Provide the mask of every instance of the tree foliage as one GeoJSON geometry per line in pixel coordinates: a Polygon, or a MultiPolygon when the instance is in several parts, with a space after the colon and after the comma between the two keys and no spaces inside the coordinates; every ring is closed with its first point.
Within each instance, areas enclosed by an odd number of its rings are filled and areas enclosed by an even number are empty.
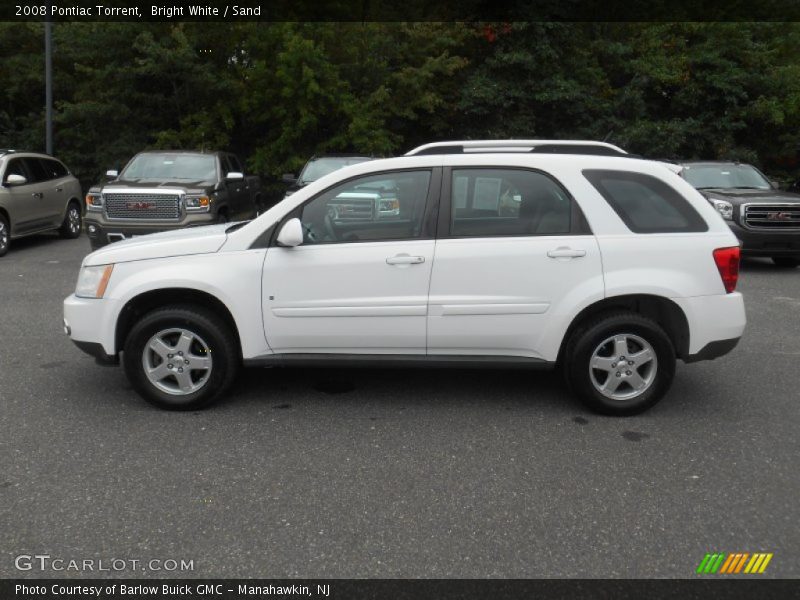
{"type": "MultiPolygon", "coordinates": [[[[55,150],[86,183],[145,148],[228,148],[246,157],[251,170],[270,177],[297,170],[313,153],[351,151],[383,155],[399,154],[418,144],[438,139],[523,137],[608,139],[633,152],[655,157],[734,158],[752,161],[773,172],[797,176],[800,121],[800,25],[793,23],[209,23],[55,23],[54,28],[55,150]]],[[[0,23],[0,147],[44,149],[43,27],[39,24],[0,23]]]]}

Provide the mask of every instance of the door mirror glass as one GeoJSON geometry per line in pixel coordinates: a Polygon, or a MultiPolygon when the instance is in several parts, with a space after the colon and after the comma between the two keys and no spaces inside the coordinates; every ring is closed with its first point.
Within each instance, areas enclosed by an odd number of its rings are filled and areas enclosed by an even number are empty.
{"type": "Polygon", "coordinates": [[[284,173],[282,176],[282,180],[283,182],[288,184],[292,184],[296,182],[296,178],[294,174],[290,173],[284,173]]]}
{"type": "Polygon", "coordinates": [[[10,186],[16,186],[23,185],[27,183],[27,179],[23,176],[18,174],[9,174],[6,179],[6,184],[10,186]]]}
{"type": "Polygon", "coordinates": [[[240,181],[244,179],[244,174],[240,172],[232,171],[226,175],[226,180],[231,181],[240,181]]]}
{"type": "Polygon", "coordinates": [[[119,173],[118,174],[118,170],[112,170],[107,170],[106,173],[106,177],[113,179],[118,177],[119,173]]]}
{"type": "Polygon", "coordinates": [[[292,218],[285,223],[278,234],[277,241],[278,245],[286,247],[292,247],[299,246],[303,241],[303,231],[300,219],[296,218],[292,218]]]}
{"type": "Polygon", "coordinates": [[[781,185],[780,181],[774,180],[770,180],[770,185],[771,183],[772,188],[777,190],[781,189],[781,185]]]}

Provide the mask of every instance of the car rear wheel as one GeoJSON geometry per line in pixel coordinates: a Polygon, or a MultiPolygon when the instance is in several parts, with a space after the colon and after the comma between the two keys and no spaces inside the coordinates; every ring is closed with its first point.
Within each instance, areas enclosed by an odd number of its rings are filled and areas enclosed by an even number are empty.
{"type": "Polygon", "coordinates": [[[565,372],[570,389],[591,409],[602,414],[625,416],[643,412],[657,403],[669,389],[675,372],[675,350],[669,337],[660,326],[653,321],[636,313],[613,313],[601,317],[575,333],[569,343],[565,357],[565,372]]]}
{"type": "Polygon", "coordinates": [[[772,261],[776,266],[784,268],[794,268],[800,265],[800,258],[796,257],[775,256],[777,257],[772,257],[772,261]]]}
{"type": "Polygon", "coordinates": [[[0,215],[0,257],[4,256],[8,251],[10,243],[10,234],[9,225],[7,219],[2,215],[0,215]]]}
{"type": "Polygon", "coordinates": [[[123,361],[126,373],[135,390],[150,403],[167,410],[194,410],[204,408],[220,398],[231,385],[239,365],[239,356],[235,339],[227,324],[205,308],[189,306],[172,306],[150,312],[134,326],[127,337],[124,347],[123,361]]]}
{"type": "Polygon", "coordinates": [[[82,218],[80,206],[74,201],[68,205],[67,211],[59,231],[61,237],[68,239],[74,239],[80,236],[82,225],[82,218]]]}

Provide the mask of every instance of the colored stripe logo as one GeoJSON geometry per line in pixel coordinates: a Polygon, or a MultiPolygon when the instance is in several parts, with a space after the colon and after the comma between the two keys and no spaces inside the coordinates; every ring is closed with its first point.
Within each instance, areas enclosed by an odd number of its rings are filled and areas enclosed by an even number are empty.
{"type": "Polygon", "coordinates": [[[696,574],[760,574],[764,573],[773,556],[773,553],[707,553],[697,568],[696,574]]]}

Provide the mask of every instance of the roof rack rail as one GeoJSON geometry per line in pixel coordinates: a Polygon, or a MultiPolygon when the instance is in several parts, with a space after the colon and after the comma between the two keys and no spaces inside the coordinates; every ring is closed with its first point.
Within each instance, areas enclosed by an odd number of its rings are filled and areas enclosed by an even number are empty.
{"type": "Polygon", "coordinates": [[[602,155],[613,156],[629,155],[622,148],[608,143],[589,140],[469,140],[465,141],[448,141],[425,144],[407,152],[405,156],[451,154],[486,153],[540,153],[602,155]]]}

